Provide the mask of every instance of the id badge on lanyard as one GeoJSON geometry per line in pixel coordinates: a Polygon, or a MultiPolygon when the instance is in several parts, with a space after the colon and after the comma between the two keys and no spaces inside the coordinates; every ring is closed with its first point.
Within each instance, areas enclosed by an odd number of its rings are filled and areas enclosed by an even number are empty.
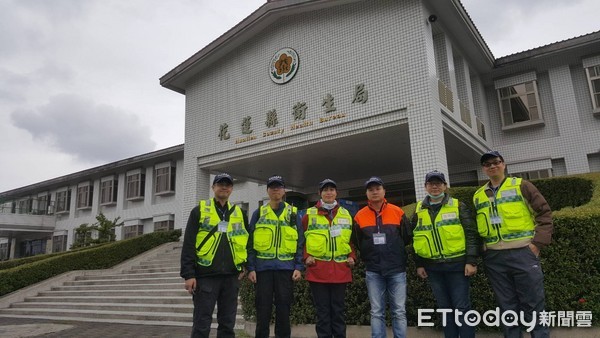
{"type": "Polygon", "coordinates": [[[220,221],[217,226],[218,227],[217,231],[223,233],[227,232],[228,224],[228,222],[226,221],[220,221]]]}
{"type": "Polygon", "coordinates": [[[374,233],[373,235],[373,239],[374,245],[385,245],[386,243],[386,234],[384,233],[374,233]]]}

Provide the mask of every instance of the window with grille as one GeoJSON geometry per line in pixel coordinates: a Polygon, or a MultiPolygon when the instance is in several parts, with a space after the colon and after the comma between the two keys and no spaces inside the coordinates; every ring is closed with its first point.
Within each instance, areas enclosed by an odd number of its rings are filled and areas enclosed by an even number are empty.
{"type": "Polygon", "coordinates": [[[124,235],[124,239],[134,238],[143,234],[143,227],[142,223],[137,225],[125,226],[123,227],[124,235]]]}
{"type": "Polygon", "coordinates": [[[53,244],[52,251],[55,252],[60,252],[67,251],[67,235],[61,235],[57,236],[53,236],[53,244]]]}
{"type": "Polygon", "coordinates": [[[174,228],[174,221],[172,220],[166,220],[164,221],[154,222],[154,232],[167,231],[173,230],[174,228]]]}

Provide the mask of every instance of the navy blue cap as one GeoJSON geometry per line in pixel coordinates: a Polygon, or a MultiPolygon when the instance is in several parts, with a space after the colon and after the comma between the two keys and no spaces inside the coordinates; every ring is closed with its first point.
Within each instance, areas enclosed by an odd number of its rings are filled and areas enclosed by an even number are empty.
{"type": "Polygon", "coordinates": [[[285,186],[284,180],[283,180],[282,176],[276,175],[272,175],[274,176],[269,177],[267,181],[267,187],[268,187],[272,185],[276,185],[285,186]]]}
{"type": "Polygon", "coordinates": [[[328,186],[332,186],[337,189],[337,185],[336,182],[330,179],[325,179],[319,183],[319,191],[322,191],[324,187],[328,186]]]}
{"type": "Polygon", "coordinates": [[[366,189],[369,185],[374,184],[375,184],[379,185],[384,186],[384,184],[380,177],[374,176],[372,176],[366,181],[364,185],[366,189]]]}
{"type": "Polygon", "coordinates": [[[497,157],[504,161],[503,157],[502,157],[498,151],[492,151],[490,150],[483,154],[480,159],[480,163],[482,164],[487,160],[491,158],[495,158],[497,157]]]}
{"type": "Polygon", "coordinates": [[[436,170],[435,170],[426,174],[425,181],[426,183],[429,182],[434,179],[437,179],[446,184],[447,184],[445,177],[445,176],[443,173],[436,170]]]}
{"type": "Polygon", "coordinates": [[[217,175],[216,175],[213,181],[213,185],[214,185],[221,182],[232,184],[233,184],[233,179],[229,174],[225,173],[221,173],[217,175]]]}

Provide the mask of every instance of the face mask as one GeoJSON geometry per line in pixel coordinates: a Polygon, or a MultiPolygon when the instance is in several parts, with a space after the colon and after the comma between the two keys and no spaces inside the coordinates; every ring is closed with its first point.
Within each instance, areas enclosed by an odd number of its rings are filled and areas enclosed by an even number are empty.
{"type": "Polygon", "coordinates": [[[430,199],[437,200],[443,198],[445,193],[443,191],[441,194],[437,195],[432,195],[428,193],[427,196],[429,196],[430,199]]]}
{"type": "Polygon", "coordinates": [[[328,210],[332,210],[337,204],[337,202],[335,199],[333,203],[325,203],[321,198],[320,202],[322,207],[328,210]]]}

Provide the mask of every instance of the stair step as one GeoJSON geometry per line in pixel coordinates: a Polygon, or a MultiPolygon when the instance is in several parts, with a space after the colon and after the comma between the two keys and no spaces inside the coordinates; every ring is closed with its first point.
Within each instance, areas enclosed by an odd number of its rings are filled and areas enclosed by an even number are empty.
{"type": "Polygon", "coordinates": [[[172,284],[176,283],[183,284],[183,279],[178,276],[176,277],[150,277],[135,279],[100,279],[102,278],[94,279],[73,281],[65,282],[63,286],[70,286],[93,285],[103,285],[126,284],[141,284],[141,282],[155,284],[169,283],[172,284]]]}
{"type": "Polygon", "coordinates": [[[177,283],[152,283],[138,284],[140,283],[132,284],[121,284],[99,285],[85,285],[65,286],[53,287],[50,291],[68,291],[91,290],[104,290],[108,289],[113,290],[140,290],[173,289],[178,289],[184,290],[184,284],[181,280],[177,283]]]}
{"type": "Polygon", "coordinates": [[[105,296],[101,297],[93,296],[61,296],[57,297],[49,296],[26,297],[24,301],[33,303],[42,302],[53,302],[76,303],[126,303],[137,304],[141,303],[146,304],[194,304],[190,295],[165,297],[161,296],[141,296],[133,297],[128,295],[126,296],[105,296]]]}
{"type": "Polygon", "coordinates": [[[136,279],[162,277],[177,277],[181,278],[178,272],[156,272],[152,273],[127,273],[111,275],[103,275],[83,276],[79,276],[74,279],[78,281],[89,280],[98,280],[103,279],[101,280],[116,279],[136,279]]]}
{"type": "Polygon", "coordinates": [[[162,289],[148,290],[84,290],[62,291],[47,291],[38,293],[41,296],[94,296],[98,297],[113,296],[125,296],[127,295],[136,297],[141,296],[189,296],[188,292],[181,287],[177,289],[168,289],[160,290],[162,289]]]}
{"type": "Polygon", "coordinates": [[[131,303],[79,303],[57,302],[22,302],[20,303],[11,304],[11,308],[28,309],[55,309],[62,310],[66,309],[71,310],[77,309],[86,310],[115,311],[148,312],[159,312],[182,313],[189,314],[193,313],[193,304],[149,304],[141,303],[137,304],[131,303]]]}
{"type": "Polygon", "coordinates": [[[133,267],[126,272],[127,273],[145,273],[164,272],[178,272],[180,271],[180,267],[160,268],[147,268],[133,267]]]}

